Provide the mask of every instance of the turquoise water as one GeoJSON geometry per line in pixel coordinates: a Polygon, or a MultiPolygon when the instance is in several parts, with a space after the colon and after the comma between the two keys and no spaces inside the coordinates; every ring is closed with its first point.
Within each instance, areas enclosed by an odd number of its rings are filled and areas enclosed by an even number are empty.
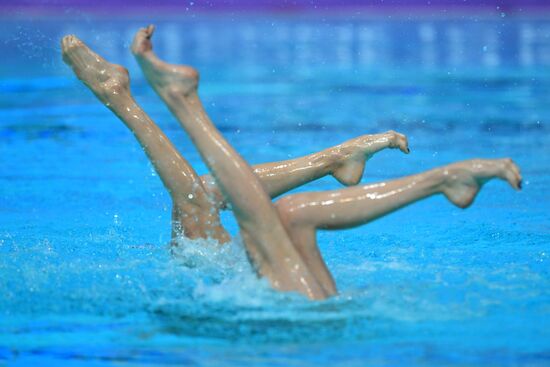
{"type": "MultiPolygon", "coordinates": [[[[387,150],[368,163],[364,183],[390,179],[458,160],[476,157],[512,157],[523,170],[524,190],[519,194],[501,182],[489,182],[472,207],[464,212],[435,196],[361,228],[319,234],[320,247],[339,287],[340,295],[324,302],[310,302],[297,295],[276,293],[254,276],[238,241],[220,249],[207,242],[182,240],[181,253],[175,258],[168,250],[171,201],[131,133],[78,82],[59,59],[59,40],[64,34],[75,33],[106,58],[129,67],[135,97],[200,173],[207,172],[189,140],[147,85],[127,50],[134,30],[152,20],[130,19],[117,23],[76,15],[74,20],[3,20],[0,24],[0,91],[0,364],[15,365],[240,365],[291,366],[328,365],[365,366],[517,365],[544,366],[550,365],[550,197],[546,189],[550,183],[550,21],[504,18],[437,20],[316,18],[276,15],[252,19],[228,15],[157,21],[156,50],[169,61],[196,65],[202,73],[201,95],[212,118],[233,145],[251,164],[304,155],[362,134],[394,129],[409,135],[411,156],[387,150]]],[[[302,190],[337,189],[337,181],[328,178],[310,184],[302,190]]],[[[227,212],[222,219],[235,234],[236,224],[227,212]]]]}

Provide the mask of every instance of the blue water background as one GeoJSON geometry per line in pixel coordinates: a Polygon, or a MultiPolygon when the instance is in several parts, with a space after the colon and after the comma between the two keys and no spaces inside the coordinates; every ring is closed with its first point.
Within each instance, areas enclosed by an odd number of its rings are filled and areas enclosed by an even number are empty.
{"type": "MultiPolygon", "coordinates": [[[[3,19],[0,24],[0,363],[12,365],[240,365],[293,366],[326,365],[366,366],[516,365],[545,366],[550,364],[550,137],[550,20],[538,19],[464,17],[451,19],[376,18],[282,15],[261,15],[253,19],[232,14],[161,19],[96,19],[80,14],[66,14],[58,19],[3,19]],[[275,293],[252,273],[238,241],[221,249],[206,241],[182,241],[181,256],[172,257],[167,247],[170,236],[170,199],[132,134],[82,86],[60,60],[59,38],[72,32],[108,59],[128,67],[135,98],[169,136],[200,174],[207,172],[191,142],[146,83],[127,48],[136,29],[150,22],[156,23],[155,50],[168,61],[195,65],[201,72],[200,94],[211,117],[225,136],[251,164],[300,156],[363,134],[394,129],[408,135],[412,153],[406,156],[396,151],[384,151],[368,162],[364,183],[392,179],[471,157],[512,157],[522,169],[525,189],[519,194],[502,182],[490,182],[466,212],[450,205],[443,197],[433,197],[368,225],[345,231],[318,233],[321,251],[338,284],[340,295],[324,302],[310,302],[297,295],[275,293]]],[[[301,190],[324,190],[340,187],[330,176],[308,185],[301,190]]],[[[235,221],[226,212],[223,219],[232,233],[236,233],[235,221]]]]}

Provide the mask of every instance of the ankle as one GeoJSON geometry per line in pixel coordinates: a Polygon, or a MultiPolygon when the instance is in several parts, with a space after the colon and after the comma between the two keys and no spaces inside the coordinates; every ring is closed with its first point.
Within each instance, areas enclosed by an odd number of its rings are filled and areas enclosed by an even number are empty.
{"type": "Polygon", "coordinates": [[[449,170],[447,166],[439,168],[435,168],[420,175],[423,176],[419,181],[424,182],[424,185],[428,191],[435,193],[442,193],[451,185],[453,180],[451,179],[452,174],[449,170]]]}

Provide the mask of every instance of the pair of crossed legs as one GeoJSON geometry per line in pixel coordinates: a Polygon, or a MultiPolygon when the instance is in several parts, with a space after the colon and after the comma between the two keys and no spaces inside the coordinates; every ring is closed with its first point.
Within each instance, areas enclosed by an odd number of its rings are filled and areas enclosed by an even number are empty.
{"type": "Polygon", "coordinates": [[[403,135],[393,132],[363,136],[302,158],[250,167],[223,137],[210,120],[197,94],[198,74],[192,67],[166,64],[153,53],[151,40],[153,26],[138,30],[131,48],[149,82],[189,135],[213,175],[199,177],[159,128],[136,103],[130,93],[128,72],[123,67],[109,63],[93,52],[74,36],[65,36],[62,42],[63,59],[96,96],[122,120],[139,141],[173,200],[173,235],[182,234],[190,238],[212,237],[221,243],[229,241],[229,236],[219,221],[219,209],[230,205],[237,220],[245,247],[251,261],[259,274],[268,278],[274,288],[285,291],[298,291],[313,299],[322,299],[337,293],[334,281],[322,258],[316,243],[316,229],[335,229],[348,228],[364,224],[423,198],[442,192],[456,206],[467,207],[485,182],[496,177],[506,180],[516,189],[520,189],[521,177],[517,167],[510,159],[492,160],[478,159],[456,163],[398,180],[331,191],[302,193],[286,196],[273,204],[271,199],[287,191],[328,174],[332,175],[345,185],[355,185],[360,181],[366,161],[375,153],[390,146],[408,153],[407,140],[403,135]]]}

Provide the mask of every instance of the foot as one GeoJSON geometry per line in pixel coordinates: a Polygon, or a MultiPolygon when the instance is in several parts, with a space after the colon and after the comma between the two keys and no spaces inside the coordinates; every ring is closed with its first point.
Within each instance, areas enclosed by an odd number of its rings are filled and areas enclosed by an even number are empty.
{"type": "Polygon", "coordinates": [[[366,135],[353,139],[342,144],[337,147],[337,155],[340,156],[336,165],[336,168],[332,171],[332,175],[341,183],[345,185],[356,185],[360,181],[363,174],[366,162],[376,153],[386,148],[398,149],[407,154],[410,152],[407,139],[405,135],[393,131],[389,131],[385,133],[373,135],[366,135]]]}
{"type": "Polygon", "coordinates": [[[475,197],[484,183],[494,178],[499,178],[508,182],[511,186],[517,190],[521,190],[521,176],[518,166],[510,159],[503,159],[489,160],[475,159],[456,163],[443,168],[444,180],[442,191],[447,198],[458,207],[465,208],[471,205],[475,197]]]}
{"type": "Polygon", "coordinates": [[[133,41],[131,49],[143,72],[151,85],[159,95],[164,96],[177,94],[186,96],[197,90],[199,77],[198,72],[193,67],[168,64],[157,57],[152,50],[152,44],[151,40],[154,30],[154,25],[149,25],[148,27],[140,29],[136,34],[133,41]]]}
{"type": "Polygon", "coordinates": [[[122,66],[110,63],[92,51],[81,41],[75,36],[69,35],[62,38],[62,55],[64,62],[70,66],[78,78],[104,103],[109,106],[112,98],[129,94],[129,78],[127,70],[122,66]]]}

